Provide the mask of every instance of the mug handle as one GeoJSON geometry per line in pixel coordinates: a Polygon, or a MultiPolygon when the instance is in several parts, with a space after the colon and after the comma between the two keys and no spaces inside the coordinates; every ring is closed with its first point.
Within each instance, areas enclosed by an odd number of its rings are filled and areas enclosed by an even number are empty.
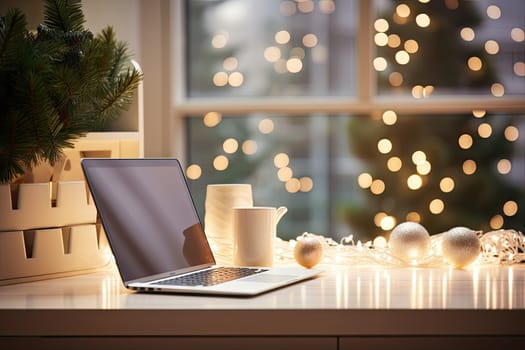
{"type": "Polygon", "coordinates": [[[281,206],[283,207],[279,207],[276,211],[276,215],[275,224],[277,225],[282,218],[287,212],[288,211],[287,207],[281,206]]]}

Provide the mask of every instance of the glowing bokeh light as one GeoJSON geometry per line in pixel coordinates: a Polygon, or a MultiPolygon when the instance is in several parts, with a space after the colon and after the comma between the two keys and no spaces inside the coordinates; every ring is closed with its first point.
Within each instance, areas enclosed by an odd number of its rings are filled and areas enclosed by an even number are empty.
{"type": "Polygon", "coordinates": [[[377,148],[380,153],[385,154],[389,153],[392,149],[392,142],[388,139],[380,139],[377,144],[377,148]]]}
{"type": "Polygon", "coordinates": [[[402,85],[404,80],[402,74],[398,72],[392,72],[389,76],[389,83],[394,87],[398,87],[402,85]]]}
{"type": "Polygon", "coordinates": [[[228,80],[229,85],[233,87],[238,87],[242,85],[244,81],[244,77],[242,73],[238,72],[234,72],[229,75],[228,80]]]}
{"type": "Polygon", "coordinates": [[[418,163],[416,167],[418,174],[423,175],[428,175],[431,171],[431,163],[427,161],[423,161],[425,162],[418,163]]]}
{"type": "Polygon", "coordinates": [[[291,37],[289,32],[285,30],[281,30],[276,33],[274,37],[275,41],[279,44],[285,44],[289,42],[291,38],[291,37]]]}
{"type": "Polygon", "coordinates": [[[264,118],[266,119],[262,119],[258,124],[258,127],[259,131],[263,134],[269,134],[273,132],[274,128],[274,121],[268,118],[264,118]]]}
{"type": "Polygon", "coordinates": [[[500,229],[502,228],[504,224],[504,220],[502,216],[498,214],[499,215],[494,215],[490,220],[489,224],[491,228],[495,230],[500,229]]]}
{"type": "Polygon", "coordinates": [[[382,113],[382,120],[385,125],[394,125],[397,121],[397,114],[392,110],[388,110],[382,113]]]}
{"type": "Polygon", "coordinates": [[[482,69],[483,65],[483,64],[480,58],[475,56],[473,56],[469,58],[467,62],[468,68],[473,71],[479,71],[482,69]]]}
{"type": "Polygon", "coordinates": [[[313,1],[311,0],[303,0],[299,2],[298,1],[297,7],[300,12],[305,13],[310,13],[314,10],[315,6],[313,1]]]}
{"type": "Polygon", "coordinates": [[[388,66],[387,61],[385,58],[381,57],[376,57],[373,61],[373,65],[375,70],[378,71],[382,71],[386,70],[387,66],[388,66]]]}
{"type": "Polygon", "coordinates": [[[408,188],[412,190],[417,190],[421,188],[423,183],[421,176],[417,174],[413,174],[408,177],[407,182],[408,188]]]}
{"type": "Polygon", "coordinates": [[[392,157],[388,159],[387,163],[387,167],[389,171],[394,172],[398,172],[402,167],[402,160],[398,157],[392,157]]]}
{"type": "Polygon", "coordinates": [[[514,63],[513,68],[514,73],[518,76],[523,77],[525,76],[525,62],[519,61],[514,63]]]}
{"type": "Polygon", "coordinates": [[[405,65],[409,63],[410,59],[410,58],[409,54],[405,51],[403,50],[399,50],[401,51],[396,52],[395,57],[396,62],[401,65],[405,65]]]}
{"type": "Polygon", "coordinates": [[[473,29],[469,27],[465,27],[461,29],[460,34],[461,38],[465,41],[473,41],[475,38],[475,33],[473,29]]]}
{"type": "Polygon", "coordinates": [[[228,41],[228,34],[224,33],[219,33],[214,35],[211,42],[212,46],[213,47],[217,49],[224,48],[226,45],[228,41]]]}
{"type": "Polygon", "coordinates": [[[498,6],[494,5],[491,5],[487,7],[486,12],[488,17],[495,20],[500,18],[501,16],[501,10],[498,6]]]}
{"type": "Polygon", "coordinates": [[[298,58],[290,58],[290,59],[286,61],[286,67],[289,72],[293,73],[297,73],[301,71],[303,67],[302,61],[298,58]]]}
{"type": "Polygon", "coordinates": [[[286,182],[285,185],[287,192],[292,193],[297,193],[300,189],[300,187],[301,185],[299,180],[295,178],[292,178],[286,182]]]}
{"type": "Polygon", "coordinates": [[[319,8],[320,11],[325,14],[332,14],[335,10],[336,9],[335,4],[333,0],[320,0],[318,4],[319,8]]]}
{"type": "Polygon", "coordinates": [[[514,201],[511,200],[504,203],[503,208],[503,213],[507,216],[513,216],[517,214],[518,210],[518,203],[514,201]]]}
{"type": "Polygon", "coordinates": [[[512,169],[512,164],[510,160],[506,159],[500,159],[497,163],[497,170],[500,174],[505,175],[510,173],[512,169]]]}
{"type": "Polygon", "coordinates": [[[408,53],[412,54],[416,53],[419,49],[419,45],[416,40],[410,39],[404,42],[404,48],[408,53]]]}
{"type": "Polygon", "coordinates": [[[417,212],[409,212],[406,216],[406,221],[415,222],[419,223],[421,220],[421,215],[417,212]]]}
{"type": "Polygon", "coordinates": [[[381,32],[382,33],[387,32],[389,28],[389,24],[387,20],[382,18],[378,18],[374,23],[374,28],[377,32],[381,32]]]}
{"type": "Polygon", "coordinates": [[[314,184],[312,179],[309,177],[303,177],[299,179],[300,185],[300,191],[303,192],[310,192],[313,188],[314,184]]]}
{"type": "Polygon", "coordinates": [[[474,117],[478,118],[482,118],[486,115],[486,111],[484,110],[473,110],[472,113],[474,117]]]}
{"type": "Polygon", "coordinates": [[[493,96],[497,97],[501,97],[504,95],[505,91],[505,90],[504,86],[500,83],[495,83],[491,85],[491,92],[493,96]]]}
{"type": "Polygon", "coordinates": [[[383,47],[387,45],[388,43],[388,37],[385,33],[381,32],[377,33],[376,33],[374,37],[374,41],[377,46],[383,47]]]}
{"type": "Polygon", "coordinates": [[[318,39],[316,35],[311,33],[309,34],[304,35],[302,41],[304,46],[310,48],[315,47],[318,43],[318,39]]]}
{"type": "Polygon", "coordinates": [[[411,157],[412,161],[415,165],[421,164],[427,160],[427,156],[426,155],[423,151],[419,150],[414,152],[413,153],[411,157]]]}
{"type": "Polygon", "coordinates": [[[203,124],[208,127],[214,127],[220,123],[222,119],[222,115],[220,113],[211,111],[205,114],[203,118],[203,124]]]}
{"type": "Polygon", "coordinates": [[[519,136],[519,129],[515,126],[511,126],[513,125],[506,127],[504,131],[504,135],[507,141],[512,142],[518,140],[519,136]]]}
{"type": "Polygon", "coordinates": [[[434,91],[434,86],[430,85],[425,86],[417,85],[412,88],[412,96],[415,98],[427,98],[431,96],[434,91]]]}
{"type": "Polygon", "coordinates": [[[223,67],[225,70],[232,71],[238,68],[238,62],[237,58],[233,57],[227,57],[223,62],[223,67]]]}
{"type": "Polygon", "coordinates": [[[192,164],[188,166],[186,170],[186,176],[191,180],[196,180],[200,178],[202,174],[202,170],[200,166],[196,164],[192,164]]]}
{"type": "Polygon", "coordinates": [[[289,180],[293,177],[293,171],[290,167],[284,166],[286,167],[281,167],[278,171],[277,175],[279,180],[282,182],[286,182],[289,180]]]}
{"type": "Polygon", "coordinates": [[[387,231],[391,230],[396,226],[397,222],[394,216],[385,216],[385,217],[381,219],[380,226],[382,230],[387,231]]]}
{"type": "Polygon", "coordinates": [[[442,213],[444,211],[445,207],[445,203],[440,199],[433,199],[429,204],[429,211],[433,214],[437,215],[442,213]]]}
{"type": "Polygon", "coordinates": [[[478,131],[478,135],[482,138],[489,138],[492,134],[493,131],[491,125],[487,123],[483,123],[479,125],[477,131],[478,131]]]}
{"type": "Polygon", "coordinates": [[[372,184],[373,180],[372,176],[368,173],[362,173],[358,176],[357,181],[359,186],[364,189],[369,188],[372,184]]]}
{"type": "Polygon", "coordinates": [[[226,72],[222,72],[222,71],[214,74],[213,79],[213,84],[216,86],[221,87],[227,85],[228,81],[228,75],[226,72]]]}
{"type": "Polygon", "coordinates": [[[272,46],[268,47],[264,50],[264,58],[269,62],[273,63],[278,61],[281,57],[281,51],[278,47],[272,46]]]}
{"type": "Polygon", "coordinates": [[[441,179],[440,184],[440,190],[445,193],[448,193],[453,191],[455,187],[455,183],[453,179],[450,177],[445,177],[441,179]]]}
{"type": "Polygon", "coordinates": [[[462,168],[463,172],[467,175],[471,175],[475,173],[477,169],[477,165],[475,161],[470,159],[463,161],[462,168]]]}
{"type": "Polygon", "coordinates": [[[458,139],[458,144],[460,148],[464,149],[468,149],[472,147],[473,143],[473,139],[471,135],[467,134],[462,134],[458,139]]]}
{"type": "Polygon", "coordinates": [[[378,236],[374,238],[372,245],[376,248],[382,249],[387,247],[388,243],[385,237],[382,236],[378,236]]]}
{"type": "Polygon", "coordinates": [[[523,29],[519,28],[513,28],[511,31],[511,37],[513,41],[517,42],[521,42],[525,41],[525,32],[523,29]]]}
{"type": "Polygon", "coordinates": [[[285,153],[279,153],[274,156],[274,165],[278,168],[282,168],[288,166],[290,161],[289,156],[285,153]]]}
{"type": "Polygon", "coordinates": [[[409,17],[411,12],[411,11],[409,6],[403,3],[397,6],[395,10],[397,15],[400,17],[405,18],[409,17]]]}
{"type": "Polygon", "coordinates": [[[370,185],[370,190],[373,194],[378,195],[382,194],[385,191],[386,187],[385,182],[379,179],[375,179],[374,181],[373,179],[371,186],[370,185]]]}
{"type": "Polygon", "coordinates": [[[223,171],[228,168],[229,162],[227,157],[223,155],[219,155],[214,158],[213,163],[214,168],[218,171],[223,171]]]}
{"type": "Polygon", "coordinates": [[[489,40],[487,41],[486,41],[484,46],[487,53],[493,55],[497,54],[499,51],[499,43],[494,40],[489,40]]]}
{"type": "Polygon", "coordinates": [[[427,14],[421,13],[423,14],[418,14],[416,17],[416,23],[419,27],[424,28],[429,27],[431,22],[430,18],[427,14]]]}
{"type": "Polygon", "coordinates": [[[256,153],[258,148],[257,143],[253,140],[247,140],[243,142],[242,147],[242,151],[247,155],[252,155],[256,153]]]}
{"type": "Polygon", "coordinates": [[[381,223],[382,219],[388,216],[385,212],[379,212],[374,215],[374,223],[377,227],[381,227],[381,223]]]}
{"type": "Polygon", "coordinates": [[[227,138],[223,143],[223,149],[225,153],[229,153],[230,154],[235,153],[238,149],[239,145],[237,140],[233,138],[227,138]]]}
{"type": "Polygon", "coordinates": [[[387,43],[389,47],[394,48],[396,48],[400,46],[401,44],[401,40],[398,34],[390,34],[389,36],[388,34],[388,39],[387,43]]]}

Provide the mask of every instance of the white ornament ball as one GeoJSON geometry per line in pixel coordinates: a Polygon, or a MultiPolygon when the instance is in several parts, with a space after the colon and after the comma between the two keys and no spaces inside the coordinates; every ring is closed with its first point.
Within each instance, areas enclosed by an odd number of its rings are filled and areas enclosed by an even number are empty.
{"type": "Polygon", "coordinates": [[[442,251],[444,259],[451,265],[457,268],[462,268],[466,267],[476,260],[480,253],[480,241],[475,231],[465,227],[455,227],[444,233],[442,239],[442,251]]]}
{"type": "Polygon", "coordinates": [[[392,231],[390,235],[389,242],[392,254],[406,262],[410,262],[428,256],[431,244],[429,234],[425,227],[415,222],[405,222],[396,226],[392,231]]]}
{"type": "Polygon", "coordinates": [[[323,247],[321,241],[315,237],[307,234],[303,234],[297,241],[294,250],[294,256],[297,262],[301,265],[307,268],[311,268],[318,264],[321,260],[323,255],[323,247]]]}

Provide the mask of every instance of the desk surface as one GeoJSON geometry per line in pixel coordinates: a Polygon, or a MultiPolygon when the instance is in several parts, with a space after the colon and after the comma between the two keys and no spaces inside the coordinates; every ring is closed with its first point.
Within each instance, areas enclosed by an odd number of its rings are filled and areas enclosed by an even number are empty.
{"type": "Polygon", "coordinates": [[[407,334],[442,335],[467,334],[524,335],[525,309],[525,265],[503,266],[479,266],[464,270],[445,268],[328,267],[319,277],[252,298],[219,297],[163,294],[145,294],[128,291],[122,285],[116,269],[113,265],[94,273],[77,276],[0,287],[0,336],[21,335],[162,335],[342,335],[407,334]]]}

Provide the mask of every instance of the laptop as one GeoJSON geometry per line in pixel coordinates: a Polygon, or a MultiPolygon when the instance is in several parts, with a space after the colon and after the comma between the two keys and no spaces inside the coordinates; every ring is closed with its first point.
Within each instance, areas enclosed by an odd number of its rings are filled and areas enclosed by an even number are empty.
{"type": "Polygon", "coordinates": [[[169,158],[113,159],[83,158],[81,162],[82,167],[110,245],[121,277],[126,288],[142,292],[158,292],[212,294],[240,296],[252,296],[316,276],[321,271],[299,267],[269,267],[217,266],[216,262],[200,221],[181,166],[177,159],[169,158]]]}

